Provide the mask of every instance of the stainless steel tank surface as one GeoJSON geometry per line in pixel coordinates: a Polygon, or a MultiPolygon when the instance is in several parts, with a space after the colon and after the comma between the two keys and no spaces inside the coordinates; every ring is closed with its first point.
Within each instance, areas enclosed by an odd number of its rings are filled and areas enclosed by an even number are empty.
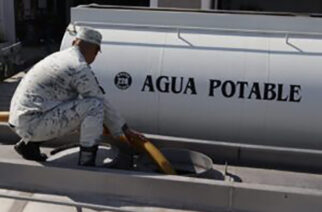
{"type": "Polygon", "coordinates": [[[322,149],[322,111],[322,80],[322,22],[320,18],[291,15],[233,13],[187,12],[182,11],[133,9],[93,6],[82,6],[71,9],[71,24],[68,28],[62,41],[61,49],[70,47],[76,31],[83,26],[93,27],[103,34],[102,53],[98,55],[92,67],[101,85],[107,93],[108,97],[120,111],[132,127],[146,133],[191,138],[251,144],[301,148],[322,149]]]}

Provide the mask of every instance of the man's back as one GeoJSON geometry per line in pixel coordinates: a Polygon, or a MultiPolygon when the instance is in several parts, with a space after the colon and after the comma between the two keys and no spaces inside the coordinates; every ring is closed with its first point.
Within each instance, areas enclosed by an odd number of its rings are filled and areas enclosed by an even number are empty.
{"type": "Polygon", "coordinates": [[[19,116],[40,112],[45,112],[53,108],[63,102],[68,100],[77,98],[78,94],[77,90],[73,86],[74,75],[83,69],[88,69],[88,65],[79,51],[77,47],[72,47],[60,52],[55,53],[47,57],[35,65],[26,75],[19,85],[11,101],[10,114],[10,122],[14,125],[19,125],[19,116]],[[16,111],[13,114],[12,111],[16,111]]]}

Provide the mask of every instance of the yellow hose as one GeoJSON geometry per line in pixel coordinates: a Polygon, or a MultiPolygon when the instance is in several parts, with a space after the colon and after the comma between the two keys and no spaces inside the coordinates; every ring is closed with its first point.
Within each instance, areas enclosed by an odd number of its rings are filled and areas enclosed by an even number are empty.
{"type": "MultiPolygon", "coordinates": [[[[148,140],[147,139],[141,140],[142,139],[137,139],[129,143],[135,148],[142,152],[144,152],[145,151],[163,173],[171,175],[176,175],[176,173],[169,161],[165,158],[163,154],[148,140]]],[[[121,136],[120,139],[121,141],[126,142],[127,142],[127,138],[125,136],[121,136]]]]}
{"type": "MultiPolygon", "coordinates": [[[[127,138],[123,135],[118,139],[122,142],[126,142],[129,143],[137,150],[141,152],[146,152],[148,155],[158,167],[160,171],[166,174],[172,175],[176,175],[176,173],[174,169],[170,163],[165,157],[149,140],[145,139],[137,139],[133,141],[129,142],[127,138]]],[[[104,125],[103,135],[108,136],[110,135],[108,128],[104,125]]]]}
{"type": "Polygon", "coordinates": [[[5,111],[0,111],[0,122],[8,122],[9,118],[9,112],[5,111]]]}

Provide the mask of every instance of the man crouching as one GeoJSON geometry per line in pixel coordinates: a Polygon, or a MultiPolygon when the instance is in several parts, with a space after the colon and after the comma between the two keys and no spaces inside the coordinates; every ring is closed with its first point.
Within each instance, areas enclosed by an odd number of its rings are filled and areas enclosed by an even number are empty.
{"type": "Polygon", "coordinates": [[[103,131],[103,124],[107,126],[113,136],[117,137],[123,134],[130,140],[138,138],[143,138],[143,135],[129,128],[125,121],[117,111],[112,106],[104,95],[105,93],[98,83],[97,79],[91,69],[90,65],[95,59],[100,49],[102,35],[96,30],[89,28],[80,28],[73,43],[73,46],[62,51],[54,53],[37,63],[25,76],[17,88],[11,101],[9,122],[11,127],[22,139],[13,147],[24,159],[39,161],[45,161],[48,157],[40,151],[39,146],[41,142],[61,136],[80,128],[80,144],[79,165],[90,166],[95,166],[96,153],[98,148],[98,144],[103,131]]]}

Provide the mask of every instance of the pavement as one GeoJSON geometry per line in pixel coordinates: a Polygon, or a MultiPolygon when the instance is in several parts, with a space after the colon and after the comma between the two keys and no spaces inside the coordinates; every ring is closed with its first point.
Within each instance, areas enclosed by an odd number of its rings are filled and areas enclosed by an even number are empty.
{"type": "MultiPolygon", "coordinates": [[[[322,191],[322,175],[320,174],[309,173],[269,169],[246,167],[227,165],[217,164],[213,164],[212,172],[202,176],[202,178],[206,179],[223,181],[227,181],[239,183],[246,183],[255,184],[276,186],[280,186],[303,189],[310,189],[320,191],[322,191]]],[[[34,164],[34,163],[38,164],[37,162],[27,161],[23,160],[14,150],[12,145],[0,145],[0,161],[3,160],[26,162],[34,164]]],[[[61,167],[65,167],[69,168],[78,169],[77,163],[77,159],[75,156],[73,159],[67,158],[62,159],[56,156],[52,157],[51,161],[43,164],[44,166],[49,165],[49,166],[54,165],[61,167]],[[74,161],[74,165],[72,164],[74,161]]],[[[109,153],[103,152],[98,153],[98,160],[104,160],[100,154],[104,154],[105,158],[111,157],[115,157],[115,153],[111,151],[110,156],[109,153]]],[[[50,155],[50,152],[55,148],[41,147],[42,151],[48,155],[50,155]]],[[[102,162],[97,162],[100,164],[102,162]]]]}
{"type": "MultiPolygon", "coordinates": [[[[322,206],[322,175],[305,173],[233,166],[228,166],[217,164],[213,165],[213,174],[201,178],[178,176],[173,176],[153,173],[113,169],[100,167],[96,168],[78,167],[75,159],[74,165],[70,163],[58,163],[54,161],[42,163],[24,160],[14,152],[12,145],[2,145],[0,149],[0,170],[1,174],[0,183],[0,211],[20,212],[39,211],[144,211],[154,212],[159,211],[281,211],[319,211],[322,206]]],[[[41,149],[48,154],[53,148],[46,148],[41,149]]]]}
{"type": "Polygon", "coordinates": [[[67,196],[27,192],[15,190],[0,189],[0,210],[3,212],[39,212],[37,211],[56,212],[58,211],[63,212],[101,212],[120,211],[124,211],[131,212],[136,211],[145,212],[143,211],[152,212],[188,212],[188,210],[171,209],[156,207],[132,206],[127,206],[117,207],[96,205],[84,204],[79,203],[67,196]],[[9,198],[1,198],[1,196],[6,196],[9,198]]]}

